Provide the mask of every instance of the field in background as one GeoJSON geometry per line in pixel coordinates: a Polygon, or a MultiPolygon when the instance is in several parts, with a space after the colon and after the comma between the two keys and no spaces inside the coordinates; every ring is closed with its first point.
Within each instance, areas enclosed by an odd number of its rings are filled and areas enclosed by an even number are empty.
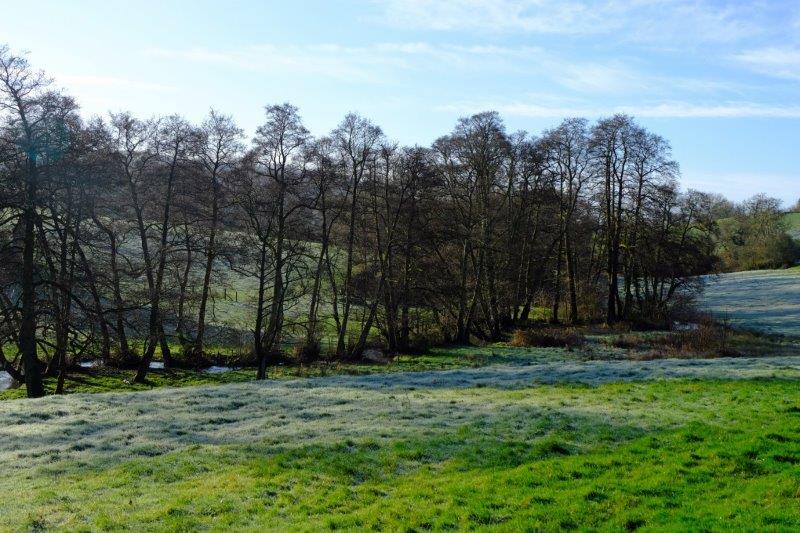
{"type": "Polygon", "coordinates": [[[788,335],[800,336],[800,266],[791,269],[727,273],[716,276],[707,276],[705,289],[699,301],[701,309],[711,312],[716,319],[723,321],[728,320],[732,326],[788,335]]]}

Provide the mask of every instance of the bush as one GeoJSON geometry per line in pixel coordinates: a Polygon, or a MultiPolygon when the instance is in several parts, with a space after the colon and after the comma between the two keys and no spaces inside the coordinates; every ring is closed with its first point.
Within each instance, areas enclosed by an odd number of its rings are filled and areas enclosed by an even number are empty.
{"type": "Polygon", "coordinates": [[[583,345],[585,341],[584,335],[573,328],[537,328],[533,329],[518,329],[514,331],[510,342],[513,346],[524,347],[562,347],[571,348],[583,345]]]}

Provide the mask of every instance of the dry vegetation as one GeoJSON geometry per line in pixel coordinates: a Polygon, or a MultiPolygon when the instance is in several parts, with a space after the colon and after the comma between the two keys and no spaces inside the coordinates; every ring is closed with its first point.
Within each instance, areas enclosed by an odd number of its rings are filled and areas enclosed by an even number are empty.
{"type": "Polygon", "coordinates": [[[735,341],[740,340],[748,334],[739,332],[735,333],[723,327],[711,322],[693,324],[690,329],[663,333],[651,333],[647,334],[629,333],[611,337],[605,340],[614,347],[645,353],[637,355],[640,358],[652,358],[675,357],[687,358],[708,357],[732,357],[745,355],[734,347],[735,341]]]}
{"type": "Polygon", "coordinates": [[[600,358],[607,357],[642,360],[647,359],[741,357],[780,355],[800,355],[800,339],[791,336],[730,327],[727,323],[717,322],[707,315],[694,313],[690,323],[677,324],[673,331],[650,330],[646,331],[635,331],[631,323],[618,323],[611,327],[592,325],[575,327],[544,325],[515,330],[509,339],[509,344],[516,347],[560,347],[571,351],[575,350],[589,358],[600,358]],[[608,347],[612,352],[604,352],[601,347],[608,347]]]}
{"type": "Polygon", "coordinates": [[[585,338],[582,332],[577,328],[560,328],[550,327],[543,328],[516,329],[512,334],[510,345],[518,347],[559,347],[571,349],[582,346],[585,342],[585,338]]]}

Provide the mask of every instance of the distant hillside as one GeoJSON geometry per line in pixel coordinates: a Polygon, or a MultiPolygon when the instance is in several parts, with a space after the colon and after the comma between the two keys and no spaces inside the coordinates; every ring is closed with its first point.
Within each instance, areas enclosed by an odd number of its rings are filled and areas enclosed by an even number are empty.
{"type": "MultiPolygon", "coordinates": [[[[786,226],[787,233],[795,239],[800,241],[800,211],[784,212],[783,219],[786,226]]],[[[733,223],[734,219],[733,217],[719,218],[717,222],[722,225],[733,223]]]]}
{"type": "Polygon", "coordinates": [[[717,220],[718,228],[716,243],[716,253],[721,261],[720,267],[723,272],[730,272],[782,268],[800,264],[800,211],[782,212],[773,210],[770,214],[750,215],[741,214],[735,217],[721,218],[717,220]]]}
{"type": "Polygon", "coordinates": [[[786,225],[787,229],[787,233],[795,239],[800,241],[800,211],[793,212],[789,212],[784,215],[784,221],[786,225]]]}

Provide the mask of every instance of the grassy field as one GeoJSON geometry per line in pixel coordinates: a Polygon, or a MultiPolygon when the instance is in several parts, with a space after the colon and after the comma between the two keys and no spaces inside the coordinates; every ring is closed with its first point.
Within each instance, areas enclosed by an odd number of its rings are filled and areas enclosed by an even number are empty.
{"type": "Polygon", "coordinates": [[[317,363],[273,367],[266,382],[253,382],[254,369],[246,368],[218,374],[178,370],[152,370],[148,384],[131,384],[132,371],[97,368],[71,372],[66,396],[24,400],[21,388],[0,392],[0,462],[5,467],[0,483],[0,531],[85,530],[180,531],[199,530],[507,530],[800,530],[800,356],[800,270],[784,271],[734,273],[711,279],[702,301],[717,317],[791,337],[732,333],[728,343],[741,357],[695,358],[691,353],[669,352],[650,339],[662,333],[622,333],[586,328],[586,342],[576,348],[445,347],[417,356],[405,355],[383,365],[317,363]]]}
{"type": "Polygon", "coordinates": [[[787,335],[800,336],[800,268],[796,267],[791,269],[781,270],[737,272],[708,277],[705,289],[700,301],[701,307],[709,311],[719,320],[729,320],[733,325],[787,335]]]}
{"type": "Polygon", "coordinates": [[[5,469],[0,485],[0,529],[256,530],[383,529],[399,530],[493,528],[506,530],[595,528],[621,530],[650,529],[797,529],[800,525],[800,361],[792,357],[646,361],[560,360],[549,357],[474,369],[327,377],[110,394],[78,395],[0,402],[0,457],[5,469]]]}

